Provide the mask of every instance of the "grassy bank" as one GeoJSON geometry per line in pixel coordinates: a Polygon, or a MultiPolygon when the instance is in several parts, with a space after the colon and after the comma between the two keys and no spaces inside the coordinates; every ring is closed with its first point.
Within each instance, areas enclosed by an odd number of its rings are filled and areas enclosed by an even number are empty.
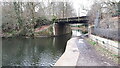
{"type": "Polygon", "coordinates": [[[99,54],[106,57],[107,58],[112,60],[116,63],[118,63],[118,60],[119,56],[112,53],[106,49],[100,46],[101,45],[96,42],[88,38],[86,38],[87,42],[94,47],[99,54]]]}

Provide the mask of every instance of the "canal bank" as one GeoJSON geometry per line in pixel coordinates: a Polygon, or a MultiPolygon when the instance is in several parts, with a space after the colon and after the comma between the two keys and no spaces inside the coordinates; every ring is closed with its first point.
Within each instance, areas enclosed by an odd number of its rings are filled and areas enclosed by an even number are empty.
{"type": "Polygon", "coordinates": [[[72,66],[72,68],[75,68],[77,66],[79,68],[81,66],[117,66],[117,63],[116,63],[108,57],[106,57],[100,54],[100,52],[98,51],[84,39],[82,38],[80,38],[80,34],[81,36],[80,32],[74,31],[72,32],[74,32],[71,39],[70,40],[69,39],[67,43],[65,52],[63,54],[55,64],[54,66],[56,67],[57,66],[72,66]],[[75,34],[76,32],[76,36],[75,34]]]}
{"type": "Polygon", "coordinates": [[[65,35],[70,34],[72,31],[69,24],[61,24],[53,23],[52,25],[46,26],[44,28],[44,26],[36,29],[35,33],[35,37],[53,37],[65,35]]]}
{"type": "MultiPolygon", "coordinates": [[[[70,38],[67,42],[65,51],[55,64],[54,67],[56,68],[57,66],[71,66],[71,68],[75,68],[77,65],[78,60],[79,58],[80,52],[78,48],[79,36],[81,35],[81,31],[77,30],[72,30],[72,35],[71,40],[70,38]]],[[[60,67],[58,67],[58,68],[59,68],[60,67]]]]}
{"type": "Polygon", "coordinates": [[[17,34],[11,33],[6,33],[0,34],[0,37],[5,38],[11,38],[15,37],[13,38],[18,37],[23,37],[27,38],[36,37],[53,37],[65,35],[70,34],[72,31],[69,24],[62,24],[52,23],[54,24],[47,25],[43,25],[33,29],[34,31],[33,30],[33,35],[29,35],[32,33],[24,30],[26,29],[24,29],[22,30],[16,33],[17,34]]]}
{"type": "Polygon", "coordinates": [[[75,38],[71,38],[70,41],[69,39],[67,43],[65,52],[63,54],[55,64],[54,66],[76,66],[77,65],[77,61],[79,56],[79,52],[76,42],[77,40],[78,42],[78,38],[77,37],[73,37],[75,38]]]}

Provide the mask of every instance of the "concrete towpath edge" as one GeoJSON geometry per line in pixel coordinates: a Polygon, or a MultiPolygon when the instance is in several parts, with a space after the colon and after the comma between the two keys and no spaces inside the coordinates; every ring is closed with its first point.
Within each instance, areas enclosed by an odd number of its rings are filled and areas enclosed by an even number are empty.
{"type": "Polygon", "coordinates": [[[80,52],[79,54],[79,50],[76,42],[79,40],[75,37],[76,38],[71,38],[71,39],[67,41],[66,49],[62,56],[61,56],[55,64],[54,67],[59,66],[73,66],[73,67],[77,65],[77,63],[79,56],[80,52]]]}

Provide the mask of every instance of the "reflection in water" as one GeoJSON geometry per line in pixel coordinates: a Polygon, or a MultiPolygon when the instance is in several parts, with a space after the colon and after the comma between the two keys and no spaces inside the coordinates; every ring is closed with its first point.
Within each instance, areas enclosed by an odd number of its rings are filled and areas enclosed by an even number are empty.
{"type": "Polygon", "coordinates": [[[73,38],[75,36],[81,36],[82,34],[83,33],[79,30],[72,30],[72,34],[73,38]]]}
{"type": "Polygon", "coordinates": [[[2,57],[4,58],[2,60],[3,64],[1,65],[6,66],[53,66],[54,64],[59,58],[63,53],[65,49],[67,40],[70,39],[71,35],[71,34],[62,36],[57,37],[43,38],[33,38],[35,39],[30,38],[26,39],[27,38],[12,38],[2,39],[2,43],[3,53],[2,57]]]}

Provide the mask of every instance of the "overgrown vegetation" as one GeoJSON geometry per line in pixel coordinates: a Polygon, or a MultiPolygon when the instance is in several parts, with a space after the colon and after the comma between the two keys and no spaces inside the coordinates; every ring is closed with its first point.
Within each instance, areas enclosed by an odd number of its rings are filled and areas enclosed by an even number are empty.
{"type": "Polygon", "coordinates": [[[89,13],[87,15],[89,16],[88,20],[89,18],[89,26],[92,27],[94,26],[94,28],[91,28],[92,35],[93,34],[94,34],[98,36],[99,36],[113,40],[115,40],[119,41],[120,39],[119,37],[118,39],[119,34],[119,30],[118,32],[119,26],[118,28],[119,18],[118,18],[120,15],[120,10],[119,5],[120,7],[120,1],[118,2],[114,0],[106,0],[102,1],[104,0],[99,1],[101,0],[96,0],[92,7],[91,6],[91,10],[87,12],[89,13]]]}
{"type": "Polygon", "coordinates": [[[34,28],[37,28],[43,25],[50,25],[51,23],[51,21],[44,17],[38,17],[36,20],[36,26],[35,24],[34,28]]]}
{"type": "Polygon", "coordinates": [[[69,17],[73,15],[74,15],[73,10],[72,4],[71,3],[63,2],[46,2],[48,3],[40,2],[3,2],[0,4],[2,7],[2,12],[3,10],[2,15],[2,34],[4,37],[17,36],[30,36],[34,37],[35,31],[35,29],[45,25],[49,25],[54,23],[54,21],[58,18],[65,17],[69,17]],[[47,3],[47,7],[46,5],[47,3]]]}

